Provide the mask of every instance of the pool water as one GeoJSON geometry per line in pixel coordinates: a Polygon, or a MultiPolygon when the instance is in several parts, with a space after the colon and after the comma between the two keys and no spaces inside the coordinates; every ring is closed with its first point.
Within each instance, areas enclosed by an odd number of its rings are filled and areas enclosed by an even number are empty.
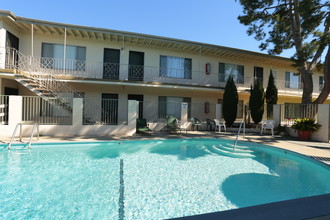
{"type": "Polygon", "coordinates": [[[4,148],[0,150],[0,219],[32,218],[37,219],[51,218],[88,219],[160,219],[178,217],[226,210],[284,200],[323,194],[330,192],[330,170],[327,166],[297,155],[293,153],[275,149],[264,145],[240,142],[246,147],[237,148],[240,154],[230,153],[222,150],[231,146],[232,142],[227,140],[209,139],[179,139],[177,140],[121,141],[67,144],[33,144],[31,150],[8,150],[4,148]]]}

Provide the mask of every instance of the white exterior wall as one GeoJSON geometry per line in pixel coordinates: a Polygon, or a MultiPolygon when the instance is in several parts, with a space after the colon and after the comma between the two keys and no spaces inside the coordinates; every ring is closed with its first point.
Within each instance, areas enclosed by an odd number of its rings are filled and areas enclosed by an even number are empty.
{"type": "MultiPolygon", "coordinates": [[[[296,72],[296,69],[290,66],[273,66],[256,62],[251,63],[246,61],[220,56],[213,56],[196,53],[189,53],[173,49],[161,48],[153,48],[145,46],[138,46],[130,44],[126,42],[125,43],[107,40],[102,40],[88,39],[79,37],[67,36],[67,45],[86,46],[86,62],[96,62],[98,63],[92,78],[102,78],[102,68],[104,48],[120,49],[120,60],[121,68],[126,71],[121,72],[120,79],[123,80],[127,79],[127,67],[129,59],[129,51],[137,51],[144,52],[145,56],[144,65],[145,63],[145,81],[158,81],[171,83],[188,82],[193,85],[203,85],[224,86],[225,83],[218,82],[218,68],[219,62],[242,65],[244,65],[245,77],[253,77],[255,66],[264,68],[264,87],[266,88],[270,70],[273,69],[277,70],[277,79],[284,83],[285,79],[285,72],[287,71],[296,72]],[[160,79],[159,76],[160,55],[190,58],[192,59],[192,80],[172,78],[160,79]],[[205,74],[205,63],[211,63],[211,71],[209,75],[205,74]]],[[[34,33],[34,56],[41,57],[41,46],[43,42],[48,43],[64,44],[64,36],[46,34],[42,35],[38,33],[34,33]]],[[[20,49],[24,54],[29,55],[31,54],[31,33],[20,33],[12,28],[8,27],[13,34],[17,35],[20,39],[20,49]]],[[[315,85],[318,83],[318,76],[323,75],[320,73],[316,73],[313,77],[315,85]]],[[[249,84],[248,79],[244,81],[249,84]]],[[[279,87],[284,87],[284,84],[283,85],[279,85],[279,87]]]]}
{"type": "MultiPolygon", "coordinates": [[[[79,135],[80,136],[101,136],[122,135],[133,135],[136,131],[136,121],[137,113],[136,108],[138,102],[130,100],[128,104],[127,116],[128,122],[127,124],[111,125],[82,125],[82,99],[74,99],[73,106],[73,125],[39,125],[39,129],[40,135],[49,136],[60,136],[67,137],[79,135]]],[[[0,137],[3,141],[8,142],[14,130],[16,125],[21,122],[22,110],[22,96],[10,96],[9,104],[9,108],[11,109],[9,116],[8,125],[0,125],[0,137]]],[[[31,134],[33,125],[23,125],[22,133],[24,138],[28,138],[31,134]]],[[[28,139],[22,140],[24,141],[28,139]]]]}
{"type": "MultiPolygon", "coordinates": [[[[125,43],[114,41],[97,39],[89,39],[78,36],[67,36],[67,45],[85,46],[87,48],[86,53],[86,62],[97,62],[94,74],[93,72],[91,78],[102,78],[102,73],[103,69],[102,65],[103,61],[103,54],[104,48],[111,48],[121,50],[120,64],[122,64],[121,69],[124,69],[120,76],[121,81],[127,79],[127,68],[129,53],[129,51],[139,51],[145,53],[145,81],[156,81],[172,83],[177,83],[182,82],[194,85],[203,85],[224,86],[225,83],[218,82],[218,68],[219,62],[234,64],[243,65],[245,70],[245,77],[253,77],[254,66],[263,67],[264,69],[264,87],[266,88],[270,69],[275,69],[278,73],[277,79],[281,81],[281,85],[277,85],[281,90],[283,87],[284,91],[288,90],[284,88],[285,72],[287,71],[296,72],[296,69],[290,66],[276,66],[255,62],[251,62],[220,56],[213,56],[196,53],[189,53],[173,49],[161,48],[154,48],[146,46],[138,46],[125,42],[125,43]],[[192,80],[172,78],[160,79],[159,76],[160,55],[180,57],[191,58],[192,60],[192,80]],[[205,63],[211,63],[211,73],[208,75],[205,74],[205,63]]],[[[31,55],[31,31],[23,31],[17,29],[8,23],[4,22],[2,25],[4,29],[6,29],[18,37],[20,41],[20,51],[27,55],[31,55]]],[[[33,41],[34,49],[34,56],[39,57],[41,56],[41,48],[42,42],[51,43],[64,44],[64,35],[59,36],[58,34],[40,34],[40,32],[35,32],[33,41]]],[[[323,74],[319,73],[315,73],[313,76],[314,84],[318,84],[318,77],[323,74]]],[[[249,88],[251,79],[244,80],[249,88]]],[[[0,48],[3,40],[3,36],[0,41],[0,48]]],[[[318,91],[317,85],[315,87],[314,91],[318,91]]],[[[280,90],[278,94],[282,94],[280,90]]],[[[0,29],[0,36],[2,36],[1,32],[0,29]]]]}
{"type": "Polygon", "coordinates": [[[0,21],[0,69],[4,69],[5,67],[5,58],[6,50],[5,52],[6,42],[6,31],[3,27],[3,24],[1,19],[0,21]]]}

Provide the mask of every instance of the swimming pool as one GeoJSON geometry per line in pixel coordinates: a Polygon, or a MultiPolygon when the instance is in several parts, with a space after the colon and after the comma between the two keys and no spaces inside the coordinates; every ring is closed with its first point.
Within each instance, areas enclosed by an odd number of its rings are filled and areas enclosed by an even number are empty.
{"type": "Polygon", "coordinates": [[[31,218],[60,218],[153,219],[161,219],[207,213],[308,196],[330,193],[330,167],[293,153],[254,143],[241,142],[237,152],[233,154],[230,150],[232,141],[215,139],[174,139],[172,140],[120,141],[86,143],[34,144],[31,150],[8,150],[4,147],[0,151],[0,219],[31,218]]]}

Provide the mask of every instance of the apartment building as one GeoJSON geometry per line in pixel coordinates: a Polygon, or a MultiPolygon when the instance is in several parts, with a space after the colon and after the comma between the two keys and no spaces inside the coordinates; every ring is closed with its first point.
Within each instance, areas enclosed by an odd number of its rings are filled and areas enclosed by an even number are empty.
{"type": "MultiPolygon", "coordinates": [[[[19,17],[8,11],[0,10],[0,95],[40,96],[45,103],[56,99],[65,108],[70,108],[66,102],[70,98],[84,98],[84,123],[122,124],[127,122],[128,100],[139,100],[139,117],[144,118],[154,126],[170,114],[180,117],[180,106],[182,102],[187,102],[189,107],[188,112],[188,117],[197,117],[202,120],[215,117],[215,105],[222,102],[225,84],[229,75],[233,75],[239,94],[239,108],[238,117],[242,117],[242,106],[248,103],[250,87],[256,80],[260,80],[266,89],[270,72],[274,75],[279,97],[278,103],[301,103],[302,86],[300,76],[296,75],[290,59],[249,51],[221,46],[164,37],[99,28],[59,23],[19,17]]],[[[323,77],[321,72],[315,72],[313,76],[314,84],[313,98],[317,97],[323,85],[323,77]]],[[[42,107],[41,103],[38,111],[53,111],[54,105],[50,107],[42,107]]],[[[24,105],[28,104],[26,100],[24,105]]]]}

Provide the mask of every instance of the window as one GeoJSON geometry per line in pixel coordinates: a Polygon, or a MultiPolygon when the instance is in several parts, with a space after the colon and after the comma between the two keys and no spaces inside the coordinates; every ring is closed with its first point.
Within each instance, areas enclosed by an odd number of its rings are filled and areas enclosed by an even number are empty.
{"type": "Polygon", "coordinates": [[[324,85],[324,76],[319,76],[319,91],[321,91],[323,89],[324,85]]]}
{"type": "Polygon", "coordinates": [[[75,46],[67,45],[66,47],[65,62],[64,59],[64,45],[60,44],[59,44],[42,43],[42,57],[41,64],[43,68],[57,69],[76,70],[81,71],[85,71],[86,49],[86,47],[75,46]]]}
{"type": "Polygon", "coordinates": [[[244,66],[240,65],[223,63],[219,63],[219,79],[218,77],[219,82],[225,82],[227,81],[229,76],[232,75],[234,80],[234,82],[243,84],[244,82],[244,66]]]}
{"type": "Polygon", "coordinates": [[[285,75],[285,88],[292,88],[297,89],[301,88],[300,83],[300,76],[295,73],[291,72],[286,72],[285,75]]]}
{"type": "Polygon", "coordinates": [[[168,56],[160,56],[160,76],[165,77],[177,78],[186,79],[191,79],[192,65],[192,60],[187,58],[174,57],[168,56]]]}
{"type": "Polygon", "coordinates": [[[181,103],[184,102],[188,103],[188,118],[190,118],[191,114],[191,98],[189,97],[173,97],[159,96],[158,103],[158,118],[163,118],[165,119],[167,115],[172,115],[179,119],[181,118],[181,103]]]}

